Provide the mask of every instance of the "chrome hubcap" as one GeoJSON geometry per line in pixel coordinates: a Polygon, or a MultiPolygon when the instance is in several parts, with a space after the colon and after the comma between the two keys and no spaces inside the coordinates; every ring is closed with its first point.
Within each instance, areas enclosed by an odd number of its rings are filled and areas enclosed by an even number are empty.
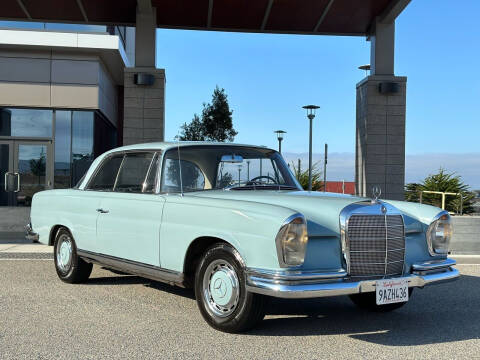
{"type": "Polygon", "coordinates": [[[239,288],[239,282],[238,277],[232,265],[224,260],[215,260],[207,267],[203,281],[203,292],[206,303],[207,303],[209,312],[220,317],[225,317],[231,314],[237,308],[240,293],[239,288]]]}
{"type": "Polygon", "coordinates": [[[72,242],[69,236],[65,234],[60,236],[56,251],[56,255],[57,265],[60,270],[65,273],[69,270],[71,265],[72,259],[72,242]]]}

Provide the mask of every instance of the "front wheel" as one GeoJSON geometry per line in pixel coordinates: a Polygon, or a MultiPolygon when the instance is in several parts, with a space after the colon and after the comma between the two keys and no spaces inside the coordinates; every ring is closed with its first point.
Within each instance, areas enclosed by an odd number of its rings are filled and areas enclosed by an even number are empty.
{"type": "MultiPolygon", "coordinates": [[[[365,293],[350,295],[349,296],[352,302],[359,307],[370,311],[379,312],[389,312],[395,310],[404,306],[408,302],[392,303],[393,304],[377,305],[376,302],[376,292],[368,292],[370,293],[365,293]]],[[[413,288],[409,288],[409,299],[413,291],[413,288]]]]}
{"type": "Polygon", "coordinates": [[[239,256],[235,249],[226,244],[219,243],[212,246],[205,253],[197,268],[195,278],[195,293],[198,306],[203,317],[213,328],[221,331],[233,333],[245,331],[255,326],[264,316],[265,297],[261,295],[250,293],[246,291],[243,267],[238,260],[239,256]]]}
{"type": "Polygon", "coordinates": [[[62,227],[57,232],[54,244],[54,261],[57,274],[62,281],[70,283],[78,283],[86,281],[89,277],[91,273],[93,265],[86,262],[77,255],[77,249],[76,244],[71,234],[68,229],[62,227]]]}

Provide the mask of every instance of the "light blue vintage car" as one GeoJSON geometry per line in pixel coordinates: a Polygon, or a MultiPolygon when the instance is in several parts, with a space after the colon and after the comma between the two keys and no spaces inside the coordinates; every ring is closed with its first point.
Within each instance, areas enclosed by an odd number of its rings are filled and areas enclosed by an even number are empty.
{"type": "Polygon", "coordinates": [[[389,311],[404,305],[408,300],[413,288],[457,278],[459,274],[453,260],[446,258],[452,229],[449,214],[435,207],[405,202],[362,198],[338,194],[303,191],[280,154],[264,147],[220,143],[152,143],[117,148],[98,157],[75,189],[42,191],[34,196],[31,213],[30,235],[38,238],[40,242],[54,246],[55,268],[62,281],[74,283],[87,281],[94,263],[174,285],[194,288],[199,308],[206,321],[216,329],[229,332],[239,332],[250,328],[263,318],[265,305],[270,296],[296,299],[343,295],[349,295],[355,304],[376,311],[389,311]]]}

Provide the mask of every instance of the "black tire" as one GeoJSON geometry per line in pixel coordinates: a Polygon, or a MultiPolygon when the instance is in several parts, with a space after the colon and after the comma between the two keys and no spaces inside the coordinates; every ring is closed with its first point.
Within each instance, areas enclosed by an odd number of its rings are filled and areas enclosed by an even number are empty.
{"type": "Polygon", "coordinates": [[[54,259],[56,271],[59,278],[63,281],[69,283],[79,283],[87,281],[92,271],[93,264],[86,262],[77,255],[77,247],[72,235],[67,228],[63,227],[56,232],[54,247],[54,259]],[[68,253],[69,244],[71,248],[71,253],[68,261],[65,261],[67,254],[63,258],[61,253],[62,249],[62,243],[65,243],[63,250],[64,254],[68,253]]]}
{"type": "Polygon", "coordinates": [[[198,306],[202,315],[209,325],[218,330],[230,333],[239,333],[253,328],[258,322],[262,320],[265,314],[264,310],[265,306],[266,298],[262,295],[246,292],[244,268],[238,259],[240,258],[236,250],[232,247],[223,243],[217,243],[211,247],[206,251],[197,267],[195,275],[195,294],[198,306]],[[230,294],[231,289],[231,295],[225,297],[225,301],[230,300],[233,304],[228,303],[224,307],[220,307],[214,300],[214,295],[209,292],[218,290],[217,297],[222,290],[222,286],[226,287],[229,291],[225,290],[225,293],[230,294]],[[225,271],[230,276],[236,276],[238,287],[230,286],[234,281],[229,286],[228,282],[220,281],[231,278],[222,273],[225,271]],[[218,281],[213,282],[214,278],[220,280],[218,288],[213,288],[218,281]],[[207,283],[212,285],[205,286],[207,283]],[[220,273],[219,277],[215,278],[220,273]]]}
{"type": "MultiPolygon", "coordinates": [[[[352,302],[359,307],[363,309],[375,312],[382,312],[380,313],[389,312],[395,310],[404,306],[408,302],[404,302],[382,305],[376,305],[376,292],[370,292],[369,293],[365,293],[350,295],[349,296],[352,302]]],[[[409,299],[412,294],[414,288],[409,288],[409,299]]]]}

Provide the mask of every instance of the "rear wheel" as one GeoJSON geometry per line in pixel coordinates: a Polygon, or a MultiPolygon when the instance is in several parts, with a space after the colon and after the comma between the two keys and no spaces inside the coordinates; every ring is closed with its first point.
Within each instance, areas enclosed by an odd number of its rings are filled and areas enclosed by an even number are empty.
{"type": "MultiPolygon", "coordinates": [[[[350,295],[349,296],[352,302],[359,307],[370,311],[379,312],[389,312],[395,310],[404,306],[408,302],[404,302],[382,305],[376,305],[376,292],[370,292],[369,293],[365,293],[350,295]]],[[[409,288],[409,299],[413,291],[413,288],[409,288]]]]}
{"type": "Polygon", "coordinates": [[[67,228],[62,227],[57,232],[54,244],[54,261],[57,274],[62,281],[70,283],[78,283],[86,281],[89,277],[91,273],[93,265],[86,262],[77,255],[77,249],[73,237],[67,228]]]}
{"type": "Polygon", "coordinates": [[[198,306],[204,319],[214,328],[221,331],[233,333],[245,331],[255,326],[264,316],[265,296],[247,292],[245,286],[245,278],[243,267],[238,260],[238,254],[235,249],[226,244],[219,243],[214,245],[206,251],[196,270],[195,281],[195,293],[198,306]]]}

